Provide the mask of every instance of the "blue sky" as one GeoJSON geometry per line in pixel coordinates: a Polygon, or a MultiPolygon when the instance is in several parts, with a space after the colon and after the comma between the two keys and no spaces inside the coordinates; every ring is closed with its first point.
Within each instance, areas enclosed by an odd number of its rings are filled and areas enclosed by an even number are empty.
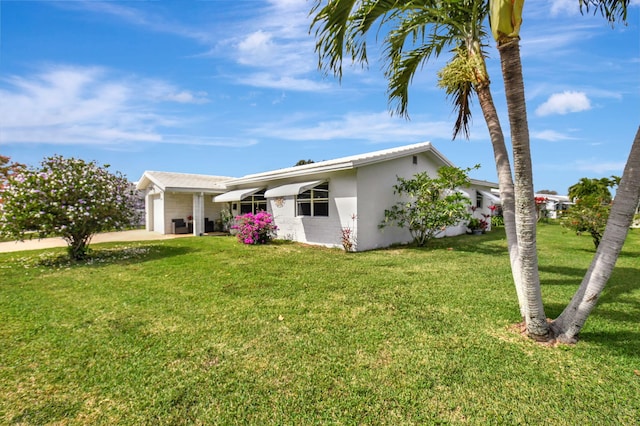
{"type": "MultiPolygon", "coordinates": [[[[318,72],[308,14],[312,3],[301,0],[241,1],[237,0],[39,1],[0,0],[0,153],[35,167],[46,156],[61,154],[109,164],[135,181],[147,170],[238,176],[290,166],[301,159],[324,160],[429,140],[456,165],[467,168],[479,162],[482,168],[472,174],[476,178],[497,181],[488,133],[476,100],[470,140],[451,141],[453,115],[446,96],[437,86],[436,73],[444,61],[430,63],[415,78],[410,93],[409,120],[390,116],[379,50],[371,39],[368,68],[346,64],[342,82],[318,72]]],[[[633,1],[627,25],[609,26],[601,16],[579,15],[578,0],[540,1],[526,2],[521,45],[533,158],[535,188],[564,192],[582,177],[620,176],[640,120],[640,1],[633,1]]],[[[492,89],[505,133],[509,132],[498,54],[492,41],[488,50],[492,89]]]]}

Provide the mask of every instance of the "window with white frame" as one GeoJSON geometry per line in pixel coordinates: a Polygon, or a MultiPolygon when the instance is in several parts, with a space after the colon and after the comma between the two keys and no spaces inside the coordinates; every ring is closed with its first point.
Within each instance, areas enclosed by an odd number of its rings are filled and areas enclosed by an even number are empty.
{"type": "Polygon", "coordinates": [[[480,191],[476,191],[476,207],[478,208],[482,208],[483,206],[483,196],[480,191]]]}
{"type": "Polygon", "coordinates": [[[297,196],[296,203],[297,212],[295,213],[299,216],[329,216],[329,183],[323,183],[311,189],[301,193],[297,196]]]}
{"type": "Polygon", "coordinates": [[[250,196],[246,197],[240,201],[240,214],[252,213],[255,214],[260,211],[267,211],[267,201],[264,195],[265,190],[263,190],[250,196]]]}

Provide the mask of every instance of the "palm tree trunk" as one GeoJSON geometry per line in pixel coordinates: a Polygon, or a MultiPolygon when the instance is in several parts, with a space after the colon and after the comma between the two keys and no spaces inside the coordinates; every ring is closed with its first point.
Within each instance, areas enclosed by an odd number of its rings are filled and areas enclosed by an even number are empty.
{"type": "Polygon", "coordinates": [[[558,340],[567,343],[575,342],[590,313],[595,306],[612,272],[627,235],[640,198],[640,126],[634,140],[629,157],[612,206],[605,232],[590,266],[579,288],[569,304],[562,313],[552,324],[552,329],[558,340]]]}
{"type": "Polygon", "coordinates": [[[549,328],[543,306],[539,278],[536,245],[536,213],[533,186],[533,179],[524,87],[519,46],[519,37],[510,37],[498,43],[505,88],[508,112],[511,130],[515,180],[514,190],[515,196],[515,216],[518,251],[521,262],[521,281],[523,288],[525,303],[525,321],[528,335],[535,340],[547,340],[549,336],[549,328]]]}
{"type": "Polygon", "coordinates": [[[505,143],[504,136],[488,82],[475,88],[485,120],[487,124],[493,148],[496,165],[506,235],[512,273],[518,299],[521,317],[523,320],[526,316],[526,304],[521,280],[520,261],[518,253],[518,241],[516,231],[514,186],[511,167],[507,149],[505,143]]]}

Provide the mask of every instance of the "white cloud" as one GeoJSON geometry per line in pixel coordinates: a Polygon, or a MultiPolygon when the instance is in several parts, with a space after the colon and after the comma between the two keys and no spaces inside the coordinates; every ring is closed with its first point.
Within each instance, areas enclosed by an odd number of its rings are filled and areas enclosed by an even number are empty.
{"type": "Polygon", "coordinates": [[[594,159],[588,161],[584,160],[576,162],[574,166],[576,170],[598,174],[621,173],[624,169],[625,165],[625,161],[615,162],[612,161],[604,162],[600,160],[594,159]]]}
{"type": "Polygon", "coordinates": [[[130,142],[162,142],[164,138],[159,128],[178,127],[180,122],[177,117],[163,113],[160,108],[160,102],[187,103],[201,103],[206,101],[206,94],[189,92],[178,88],[168,83],[156,80],[116,77],[105,68],[58,66],[45,69],[40,74],[24,77],[11,76],[0,81],[0,142],[5,144],[28,143],[97,145],[130,142]]]}
{"type": "Polygon", "coordinates": [[[250,17],[239,21],[235,19],[219,22],[215,26],[193,25],[185,25],[174,18],[162,15],[163,8],[149,7],[153,2],[139,2],[136,6],[125,5],[115,2],[52,2],[58,7],[86,11],[118,19],[124,23],[159,33],[171,34],[195,41],[206,48],[206,52],[193,57],[217,56],[230,60],[242,66],[233,70],[232,78],[241,84],[264,88],[303,91],[317,91],[328,86],[320,82],[321,75],[317,72],[317,58],[314,50],[315,40],[309,32],[310,19],[309,12],[310,6],[307,2],[299,0],[269,0],[265,2],[251,4],[251,13],[246,14],[250,17]],[[293,83],[290,87],[286,86],[289,82],[293,83]]]}
{"type": "Polygon", "coordinates": [[[337,119],[310,124],[277,123],[261,127],[255,130],[258,134],[279,139],[300,141],[311,140],[315,141],[324,140],[346,139],[351,140],[362,140],[375,143],[390,142],[404,142],[408,143],[424,141],[432,139],[450,139],[452,134],[452,123],[444,121],[426,122],[420,122],[416,120],[408,121],[404,119],[391,116],[387,111],[376,113],[351,113],[337,119]]]}
{"type": "Polygon", "coordinates": [[[207,93],[203,91],[193,92],[181,89],[165,81],[149,79],[139,81],[138,86],[142,89],[137,92],[139,96],[147,97],[150,100],[158,102],[175,102],[185,104],[203,104],[209,102],[208,95],[207,93]]]}
{"type": "Polygon", "coordinates": [[[179,92],[172,93],[167,96],[167,100],[176,102],[181,103],[195,103],[199,104],[206,103],[209,101],[206,98],[206,92],[199,92],[195,94],[188,91],[181,91],[179,92]]]}
{"type": "Polygon", "coordinates": [[[575,140],[576,138],[567,135],[553,130],[544,130],[542,131],[535,131],[531,133],[532,138],[544,140],[554,142],[566,140],[575,140]]]}
{"type": "Polygon", "coordinates": [[[257,73],[240,78],[239,81],[243,84],[256,87],[308,92],[318,92],[330,89],[332,86],[326,83],[317,82],[309,79],[299,78],[292,76],[280,76],[268,73],[257,73]]]}
{"type": "Polygon", "coordinates": [[[580,5],[578,1],[572,0],[553,0],[551,3],[551,12],[552,16],[557,16],[564,13],[571,15],[580,15],[580,5]]]}
{"type": "Polygon", "coordinates": [[[539,106],[536,110],[536,115],[541,116],[545,116],[553,114],[558,114],[563,115],[568,113],[584,111],[591,109],[591,104],[589,99],[584,92],[566,91],[565,92],[552,94],[546,102],[539,106]]]}
{"type": "Polygon", "coordinates": [[[316,91],[329,87],[324,83],[317,82],[320,76],[316,71],[317,60],[315,56],[313,36],[309,34],[309,5],[305,2],[297,0],[270,0],[266,6],[259,10],[256,18],[242,22],[240,31],[227,31],[231,34],[246,34],[246,36],[222,40],[213,51],[228,56],[243,67],[236,74],[235,78],[241,84],[264,88],[303,91],[316,91]]]}
{"type": "Polygon", "coordinates": [[[272,35],[261,30],[259,30],[250,34],[238,43],[238,60],[241,64],[258,66],[265,64],[265,61],[269,61],[274,55],[275,46],[272,40],[272,35]]]}
{"type": "Polygon", "coordinates": [[[240,137],[236,138],[228,137],[212,137],[202,136],[176,135],[168,134],[163,136],[163,138],[158,143],[186,145],[207,146],[236,147],[246,147],[258,144],[258,140],[253,138],[240,137]]]}

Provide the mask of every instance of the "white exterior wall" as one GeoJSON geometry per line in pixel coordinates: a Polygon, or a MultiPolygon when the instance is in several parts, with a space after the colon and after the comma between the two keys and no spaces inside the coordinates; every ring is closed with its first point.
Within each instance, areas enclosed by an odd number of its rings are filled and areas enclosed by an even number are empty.
{"type": "MultiPolygon", "coordinates": [[[[346,172],[337,172],[329,175],[319,176],[314,175],[312,179],[317,180],[327,179],[329,183],[329,217],[296,216],[296,197],[268,198],[268,210],[273,216],[275,223],[278,227],[277,238],[332,247],[341,247],[341,227],[353,227],[352,215],[357,214],[355,172],[351,170],[346,172]]],[[[268,189],[294,182],[292,181],[280,181],[269,185],[268,189]]]]}
{"type": "Polygon", "coordinates": [[[227,203],[214,203],[213,200],[214,195],[205,195],[204,205],[205,209],[204,213],[204,217],[215,222],[221,218],[220,213],[223,209],[227,208],[227,203]]]}
{"type": "Polygon", "coordinates": [[[171,219],[179,219],[181,218],[186,221],[188,216],[193,214],[193,195],[190,193],[168,193],[164,192],[164,230],[163,234],[170,234],[172,231],[171,219]]]}
{"type": "Polygon", "coordinates": [[[357,247],[359,251],[385,247],[395,244],[410,243],[413,239],[409,231],[395,226],[388,226],[380,230],[378,226],[384,219],[384,211],[400,200],[393,192],[393,186],[398,183],[397,177],[411,178],[417,173],[425,171],[432,177],[437,173],[437,164],[426,154],[417,154],[417,164],[413,164],[413,155],[404,157],[359,168],[357,172],[358,198],[358,230],[357,237],[358,243],[357,247]]]}

